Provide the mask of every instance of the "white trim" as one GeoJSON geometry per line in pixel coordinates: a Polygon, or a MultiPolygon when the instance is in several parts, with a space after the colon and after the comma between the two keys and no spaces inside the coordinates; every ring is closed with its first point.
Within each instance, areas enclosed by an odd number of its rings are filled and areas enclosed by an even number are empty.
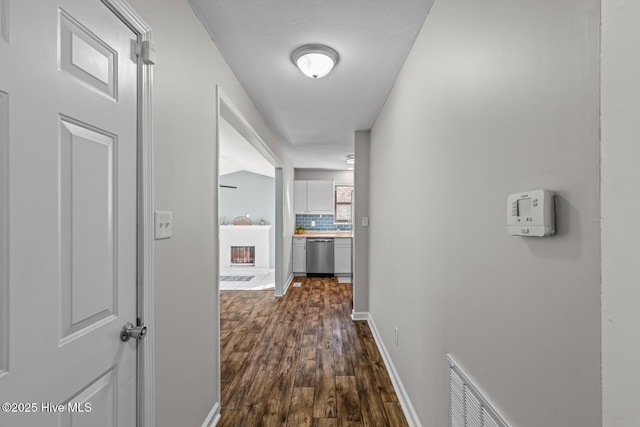
{"type": "Polygon", "coordinates": [[[6,44],[10,42],[10,35],[9,22],[10,24],[9,15],[10,11],[9,10],[9,0],[0,0],[0,38],[5,40],[6,44]]]}
{"type": "Polygon", "coordinates": [[[352,320],[357,321],[368,320],[369,318],[370,317],[368,312],[358,312],[352,311],[352,315],[351,316],[352,320]]]}
{"type": "Polygon", "coordinates": [[[271,229],[271,225],[238,225],[229,224],[227,225],[220,225],[220,229],[233,230],[269,230],[271,229]]]}
{"type": "Polygon", "coordinates": [[[406,390],[403,385],[399,375],[388,353],[380,335],[370,314],[371,313],[367,313],[367,320],[373,335],[390,377],[409,426],[414,427],[422,427],[419,419],[406,390]]]}
{"type": "MultiPolygon", "coordinates": [[[[276,167],[274,172],[275,186],[275,206],[278,206],[275,213],[275,223],[274,262],[277,264],[274,273],[275,284],[282,283],[284,291],[283,296],[288,286],[284,286],[285,261],[291,258],[284,256],[284,206],[286,206],[284,198],[285,191],[284,182],[284,169],[281,167],[276,167]]],[[[278,287],[274,286],[274,294],[278,295],[278,287]]]]}
{"type": "Polygon", "coordinates": [[[220,406],[219,402],[216,402],[215,404],[208,415],[203,424],[202,427],[211,427],[216,426],[219,421],[221,417],[220,412],[220,406]]]}
{"type": "Polygon", "coordinates": [[[9,296],[10,286],[9,265],[10,217],[10,192],[9,181],[10,177],[9,140],[9,94],[0,90],[0,199],[2,203],[0,207],[0,378],[9,372],[10,364],[9,356],[10,330],[9,325],[10,319],[9,310],[10,312],[9,296]]]}
{"type": "Polygon", "coordinates": [[[284,287],[283,292],[281,295],[276,293],[275,297],[283,297],[286,293],[294,278],[294,276],[295,275],[291,274],[284,287]]]}
{"type": "MultiPolygon", "coordinates": [[[[138,316],[148,328],[144,340],[140,341],[138,349],[138,377],[137,381],[138,393],[137,410],[139,427],[155,427],[155,369],[154,346],[155,327],[154,320],[154,269],[153,208],[154,204],[153,193],[153,180],[152,84],[153,79],[152,66],[143,64],[139,59],[138,72],[139,85],[138,102],[138,175],[139,179],[138,212],[139,217],[138,280],[138,316]]],[[[152,30],[125,0],[102,0],[103,3],[138,35],[139,41],[152,41],[152,30]]]]}
{"type": "Polygon", "coordinates": [[[221,102],[220,95],[221,89],[216,84],[215,115],[215,138],[214,142],[212,163],[215,167],[215,171],[212,175],[215,195],[214,200],[214,206],[212,207],[213,217],[213,224],[215,248],[218,254],[216,258],[215,281],[216,308],[217,312],[216,320],[217,342],[217,348],[215,364],[217,368],[216,374],[218,379],[216,385],[216,397],[222,402],[221,389],[221,358],[220,333],[221,329],[220,314],[220,277],[221,273],[220,258],[220,249],[221,243],[220,236],[221,232],[219,216],[220,198],[219,178],[220,166],[220,137],[221,133],[220,118],[220,112],[221,102]]]}

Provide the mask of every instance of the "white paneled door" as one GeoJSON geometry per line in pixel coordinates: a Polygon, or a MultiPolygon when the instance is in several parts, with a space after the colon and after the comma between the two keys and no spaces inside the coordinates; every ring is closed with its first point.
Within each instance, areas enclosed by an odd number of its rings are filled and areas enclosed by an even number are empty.
{"type": "Polygon", "coordinates": [[[13,427],[86,426],[136,426],[136,339],[122,342],[119,335],[125,322],[136,322],[137,194],[137,86],[136,34],[99,0],[0,0],[0,165],[0,191],[0,222],[1,241],[7,250],[0,249],[0,322],[0,425],[13,427]]]}

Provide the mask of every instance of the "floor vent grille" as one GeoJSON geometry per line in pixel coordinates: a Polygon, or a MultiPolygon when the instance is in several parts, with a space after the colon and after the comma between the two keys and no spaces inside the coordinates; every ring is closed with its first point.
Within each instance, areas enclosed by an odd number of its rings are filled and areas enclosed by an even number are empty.
{"type": "Polygon", "coordinates": [[[449,367],[449,384],[450,388],[449,411],[449,427],[509,427],[500,414],[478,390],[457,363],[448,355],[449,367]]]}

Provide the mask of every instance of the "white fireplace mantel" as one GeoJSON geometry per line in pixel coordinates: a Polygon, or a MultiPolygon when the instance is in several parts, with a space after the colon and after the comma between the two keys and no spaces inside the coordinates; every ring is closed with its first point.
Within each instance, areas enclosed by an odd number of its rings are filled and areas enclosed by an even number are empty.
{"type": "Polygon", "coordinates": [[[231,265],[231,246],[255,246],[255,268],[268,269],[270,256],[269,251],[269,234],[271,225],[220,225],[220,268],[226,269],[236,267],[231,265]]]}

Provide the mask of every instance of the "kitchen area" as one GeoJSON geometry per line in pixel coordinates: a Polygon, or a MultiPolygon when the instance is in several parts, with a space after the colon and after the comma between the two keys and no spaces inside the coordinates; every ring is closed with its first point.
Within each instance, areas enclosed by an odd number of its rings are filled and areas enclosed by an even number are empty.
{"type": "Polygon", "coordinates": [[[296,232],[293,236],[292,249],[292,264],[294,276],[321,277],[337,277],[340,282],[350,283],[352,275],[353,245],[352,217],[353,187],[353,171],[336,171],[297,169],[294,184],[294,208],[296,220],[296,232]]]}
{"type": "Polygon", "coordinates": [[[347,156],[345,169],[294,168],[293,186],[289,201],[278,202],[289,211],[287,217],[293,220],[286,226],[293,234],[289,253],[285,255],[276,249],[276,193],[275,168],[228,123],[222,119],[222,136],[220,141],[219,212],[219,290],[261,290],[275,288],[276,295],[295,283],[294,277],[337,277],[339,282],[353,283],[354,260],[353,211],[352,207],[354,184],[353,155],[347,156]],[[280,280],[276,280],[276,266],[280,265],[278,259],[282,255],[290,257],[284,268],[290,268],[280,280]]]}
{"type": "Polygon", "coordinates": [[[330,277],[335,276],[339,278],[351,278],[352,272],[352,237],[350,232],[340,231],[342,232],[309,232],[302,235],[297,235],[293,237],[293,273],[297,276],[320,277],[330,277]]]}

